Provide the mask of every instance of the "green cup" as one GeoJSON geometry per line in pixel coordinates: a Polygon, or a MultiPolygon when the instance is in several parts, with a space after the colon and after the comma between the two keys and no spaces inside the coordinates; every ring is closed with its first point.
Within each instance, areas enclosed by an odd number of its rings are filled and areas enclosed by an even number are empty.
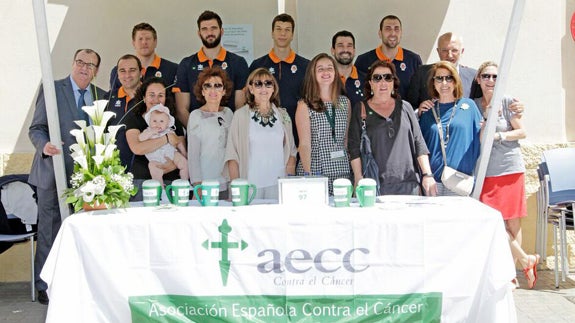
{"type": "Polygon", "coordinates": [[[201,184],[194,186],[194,195],[199,202],[203,206],[217,206],[219,202],[219,192],[220,184],[218,180],[204,180],[201,184]],[[199,191],[199,190],[201,190],[201,197],[199,191]]]}
{"type": "Polygon", "coordinates": [[[147,180],[142,183],[142,190],[143,200],[144,206],[159,206],[160,204],[162,187],[159,181],[151,179],[152,180],[147,180]]]}
{"type": "Polygon", "coordinates": [[[257,187],[253,184],[249,184],[247,180],[238,178],[233,180],[230,185],[231,189],[231,197],[233,206],[241,206],[248,205],[252,202],[255,197],[257,192],[257,187]],[[249,194],[251,188],[252,193],[249,194]]]}
{"type": "Polygon", "coordinates": [[[334,180],[333,185],[333,198],[335,207],[349,207],[352,195],[353,189],[352,184],[350,180],[346,178],[339,178],[334,180]]]}
{"type": "Polygon", "coordinates": [[[180,206],[188,206],[190,189],[191,187],[189,181],[181,179],[176,179],[171,184],[166,186],[166,194],[170,202],[175,205],[180,206]]]}
{"type": "Polygon", "coordinates": [[[358,200],[361,207],[370,207],[374,206],[377,194],[376,189],[376,183],[374,179],[368,178],[362,178],[358,183],[356,190],[356,196],[358,200]]]}

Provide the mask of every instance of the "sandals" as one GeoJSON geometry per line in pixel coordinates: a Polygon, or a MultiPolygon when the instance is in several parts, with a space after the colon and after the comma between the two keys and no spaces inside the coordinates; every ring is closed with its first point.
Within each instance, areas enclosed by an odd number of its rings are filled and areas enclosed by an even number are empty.
{"type": "Polygon", "coordinates": [[[527,278],[528,287],[529,289],[533,289],[537,281],[537,266],[541,257],[537,254],[534,255],[529,255],[528,258],[528,264],[523,270],[526,280],[527,278]]]}

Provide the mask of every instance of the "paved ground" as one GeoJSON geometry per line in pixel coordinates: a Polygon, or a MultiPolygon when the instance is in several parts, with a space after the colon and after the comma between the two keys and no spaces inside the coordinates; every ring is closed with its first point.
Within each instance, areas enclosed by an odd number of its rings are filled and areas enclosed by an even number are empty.
{"type": "MultiPolygon", "coordinates": [[[[519,323],[560,322],[575,322],[575,274],[571,275],[566,282],[561,282],[559,290],[554,287],[554,275],[552,270],[539,271],[539,279],[535,290],[529,290],[521,288],[514,291],[514,297],[519,323]]],[[[0,283],[0,323],[41,323],[45,321],[47,307],[35,302],[31,302],[30,295],[30,287],[28,283],[0,283]]],[[[519,281],[521,286],[527,286],[525,279],[518,273],[519,281]]]]}

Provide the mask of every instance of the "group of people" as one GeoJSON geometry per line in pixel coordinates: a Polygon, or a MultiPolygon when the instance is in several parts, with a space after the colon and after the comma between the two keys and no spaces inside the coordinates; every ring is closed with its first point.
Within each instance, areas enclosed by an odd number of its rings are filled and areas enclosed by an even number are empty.
{"type": "Polygon", "coordinates": [[[355,58],[355,37],[350,31],[339,31],[332,37],[331,54],[321,53],[309,60],[295,53],[291,46],[296,24],[289,14],[279,14],[271,21],[273,46],[269,53],[255,60],[249,66],[244,58],[228,51],[221,46],[222,20],[216,12],[204,11],[197,20],[198,33],[203,45],[200,50],[176,64],[156,55],[157,35],[155,29],[145,22],[133,27],[132,43],[136,53],[120,56],[110,76],[110,92],[105,92],[91,83],[98,71],[100,56],[92,49],[80,49],[74,54],[71,75],[56,82],[56,89],[62,146],[50,142],[43,92],[39,93],[29,135],[36,149],[29,182],[37,187],[39,211],[38,244],[35,264],[40,302],[47,303],[46,285],[38,276],[60,226],[60,214],[51,156],[64,153],[67,179],[73,171],[73,162],[68,151],[74,140],[69,131],[75,127],[74,120],[84,118],[81,108],[99,98],[109,98],[108,110],[117,113],[111,124],[125,124],[125,129],[116,135],[122,163],[134,176],[137,185],[149,178],[168,181],[180,178],[189,179],[193,186],[207,179],[220,181],[220,199],[228,198],[227,189],[231,180],[242,177],[257,186],[257,198],[278,199],[277,178],[292,175],[319,175],[328,177],[330,195],[334,179],[349,178],[356,184],[363,176],[360,147],[363,127],[367,133],[378,169],[379,194],[454,195],[441,181],[442,169],[447,165],[469,175],[473,174],[480,151],[480,134],[492,104],[497,115],[497,127],[481,200],[501,211],[504,217],[514,258],[523,266],[530,288],[536,283],[538,255],[527,255],[521,248],[520,218],[526,216],[523,166],[518,141],[526,136],[520,119],[525,106],[517,100],[507,97],[500,103],[491,103],[497,76],[497,65],[492,62],[483,63],[478,71],[461,65],[459,60],[464,50],[460,36],[450,33],[440,35],[436,49],[441,61],[424,66],[419,55],[400,46],[403,25],[397,16],[389,15],[381,20],[378,33],[382,44],[355,58]]]}

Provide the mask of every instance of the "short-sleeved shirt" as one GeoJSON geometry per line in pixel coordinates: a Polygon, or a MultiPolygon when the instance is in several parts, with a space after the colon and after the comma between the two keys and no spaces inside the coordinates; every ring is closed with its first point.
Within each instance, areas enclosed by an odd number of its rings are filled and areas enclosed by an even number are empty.
{"type": "Polygon", "coordinates": [[[345,78],[342,75],[342,81],[346,91],[346,95],[350,100],[352,109],[357,103],[362,101],[365,99],[363,91],[364,89],[364,85],[366,74],[359,71],[355,65],[352,67],[352,71],[349,77],[345,78]]]}
{"type": "MultiPolygon", "coordinates": [[[[148,166],[148,160],[145,155],[134,155],[132,166],[132,173],[135,179],[151,179],[151,177],[148,166]]],[[[126,125],[126,131],[129,131],[131,129],[137,129],[141,132],[145,130],[148,126],[143,116],[137,113],[133,110],[127,114],[124,120],[124,124],[126,125]]],[[[164,179],[169,180],[174,180],[179,178],[179,170],[177,169],[169,173],[164,174],[164,179]]],[[[175,123],[176,130],[175,131],[177,136],[184,136],[184,128],[180,122],[176,118],[175,123]]]]}
{"type": "MultiPolygon", "coordinates": [[[[166,85],[170,85],[174,84],[178,67],[178,64],[162,58],[156,54],[154,59],[150,65],[146,68],[144,70],[142,81],[152,77],[161,77],[165,81],[166,85]]],[[[110,73],[110,77],[111,93],[115,93],[121,86],[121,84],[118,78],[117,70],[117,66],[115,66],[110,73]]]]}
{"type": "MultiPolygon", "coordinates": [[[[113,92],[109,99],[107,110],[115,113],[115,116],[109,121],[108,126],[112,125],[125,124],[125,116],[127,111],[134,107],[135,101],[127,95],[123,87],[120,87],[115,93],[113,92]]],[[[131,171],[133,155],[132,151],[131,151],[127,142],[125,133],[126,131],[126,127],[121,127],[116,134],[116,144],[119,151],[122,165],[126,167],[126,171],[131,171]]]]}
{"type": "Polygon", "coordinates": [[[212,61],[204,54],[203,50],[183,59],[178,66],[177,78],[174,92],[190,93],[190,104],[189,111],[195,110],[201,106],[193,93],[193,88],[197,80],[200,73],[206,68],[216,65],[221,67],[227,74],[233,84],[233,89],[230,97],[226,105],[235,111],[235,91],[243,89],[245,85],[249,72],[247,63],[244,58],[236,54],[227,51],[222,47],[216,58],[212,61]]]}
{"type": "Polygon", "coordinates": [[[400,94],[402,98],[406,98],[411,77],[422,63],[421,57],[416,53],[404,48],[398,46],[398,52],[394,58],[388,58],[382,51],[380,46],[372,50],[358,56],[355,62],[355,65],[359,71],[367,74],[369,68],[376,60],[391,61],[395,66],[397,75],[400,81],[400,94]]]}
{"type": "MultiPolygon", "coordinates": [[[[449,123],[449,138],[447,142],[446,153],[447,165],[461,172],[472,175],[480,152],[480,140],[479,136],[480,132],[482,117],[474,101],[467,98],[463,98],[458,100],[457,104],[453,103],[442,103],[438,104],[433,108],[439,111],[439,115],[442,125],[443,140],[447,139],[447,126],[449,123]],[[455,112],[452,117],[453,109],[455,109],[455,112]]],[[[436,182],[440,183],[444,165],[440,139],[437,124],[431,109],[421,115],[419,122],[422,133],[430,153],[430,165],[436,182]]]]}

